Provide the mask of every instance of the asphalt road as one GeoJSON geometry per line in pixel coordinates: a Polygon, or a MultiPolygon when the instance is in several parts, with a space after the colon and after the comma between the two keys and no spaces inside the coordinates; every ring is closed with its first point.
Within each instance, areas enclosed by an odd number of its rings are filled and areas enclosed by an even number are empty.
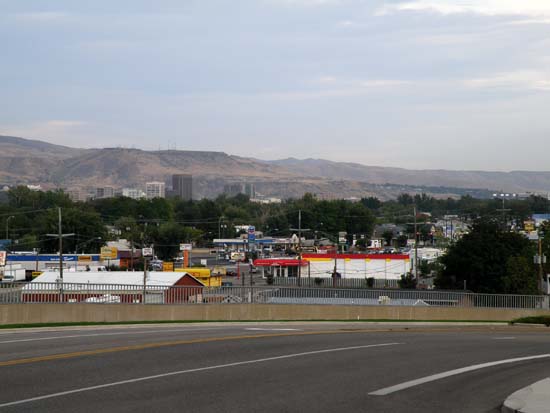
{"type": "Polygon", "coordinates": [[[357,411],[380,412],[497,412],[505,398],[517,389],[550,376],[550,329],[500,326],[396,326],[349,323],[264,323],[222,324],[163,325],[0,331],[0,412],[237,412],[324,412],[357,411]],[[476,365],[467,372],[454,370],[476,365]],[[482,365],[490,362],[502,362],[496,365],[482,365]],[[537,356],[533,359],[509,360],[537,356]]]}

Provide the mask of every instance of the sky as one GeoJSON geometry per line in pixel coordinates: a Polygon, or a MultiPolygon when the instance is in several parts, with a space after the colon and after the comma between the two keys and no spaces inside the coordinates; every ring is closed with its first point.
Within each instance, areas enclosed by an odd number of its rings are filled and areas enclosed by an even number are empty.
{"type": "Polygon", "coordinates": [[[263,159],[311,158],[418,169],[549,170],[547,149],[550,132],[550,0],[277,0],[95,0],[91,2],[68,0],[0,0],[0,134],[31,138],[74,147],[131,147],[147,149],[210,150],[263,159]]]}

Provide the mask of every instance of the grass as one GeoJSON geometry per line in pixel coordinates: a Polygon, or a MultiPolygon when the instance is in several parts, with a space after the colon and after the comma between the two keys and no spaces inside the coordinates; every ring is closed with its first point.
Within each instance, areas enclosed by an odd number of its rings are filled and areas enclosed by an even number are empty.
{"type": "Polygon", "coordinates": [[[547,326],[548,327],[550,327],[550,315],[545,315],[541,316],[534,316],[519,318],[512,321],[511,324],[519,323],[534,324],[543,324],[547,326]]]}
{"type": "MultiPolygon", "coordinates": [[[[202,320],[167,320],[133,321],[107,322],[64,322],[42,323],[16,324],[8,324],[0,325],[0,329],[29,328],[57,327],[80,326],[99,326],[122,325],[136,325],[159,324],[181,324],[204,323],[224,323],[229,322],[250,323],[273,322],[373,322],[396,323],[430,322],[437,323],[500,323],[504,324],[507,322],[490,320],[405,320],[383,319],[336,320],[320,319],[311,319],[307,320],[210,320],[206,321],[202,320]]],[[[520,322],[516,320],[512,322],[520,322]]]]}

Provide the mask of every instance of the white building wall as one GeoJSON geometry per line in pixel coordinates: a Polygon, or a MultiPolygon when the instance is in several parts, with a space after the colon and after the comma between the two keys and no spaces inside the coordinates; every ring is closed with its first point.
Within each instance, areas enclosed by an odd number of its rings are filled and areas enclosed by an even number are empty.
{"type": "MultiPolygon", "coordinates": [[[[374,278],[378,279],[399,280],[401,275],[411,271],[411,260],[407,256],[407,259],[366,258],[339,258],[336,264],[338,273],[344,278],[374,278]]],[[[312,259],[304,258],[310,262],[310,277],[331,278],[334,270],[334,259],[330,258],[318,259],[312,259]]],[[[307,267],[303,272],[308,271],[307,267]]]]}

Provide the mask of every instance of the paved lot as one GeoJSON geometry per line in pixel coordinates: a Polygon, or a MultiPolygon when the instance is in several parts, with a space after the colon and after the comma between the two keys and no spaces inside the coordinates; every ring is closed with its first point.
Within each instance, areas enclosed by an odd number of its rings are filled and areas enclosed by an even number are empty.
{"type": "Polygon", "coordinates": [[[298,412],[372,411],[381,412],[496,412],[505,398],[515,390],[550,376],[550,329],[497,326],[392,326],[355,323],[244,323],[240,324],[199,324],[5,331],[0,333],[0,373],[4,379],[0,391],[0,411],[89,412],[181,412],[298,412]],[[433,375],[474,365],[505,360],[504,364],[481,367],[462,373],[453,372],[442,378],[433,375]],[[392,392],[392,387],[418,379],[423,380],[405,385],[392,392]],[[516,361],[509,360],[534,356],[539,358],[516,361]]]}

